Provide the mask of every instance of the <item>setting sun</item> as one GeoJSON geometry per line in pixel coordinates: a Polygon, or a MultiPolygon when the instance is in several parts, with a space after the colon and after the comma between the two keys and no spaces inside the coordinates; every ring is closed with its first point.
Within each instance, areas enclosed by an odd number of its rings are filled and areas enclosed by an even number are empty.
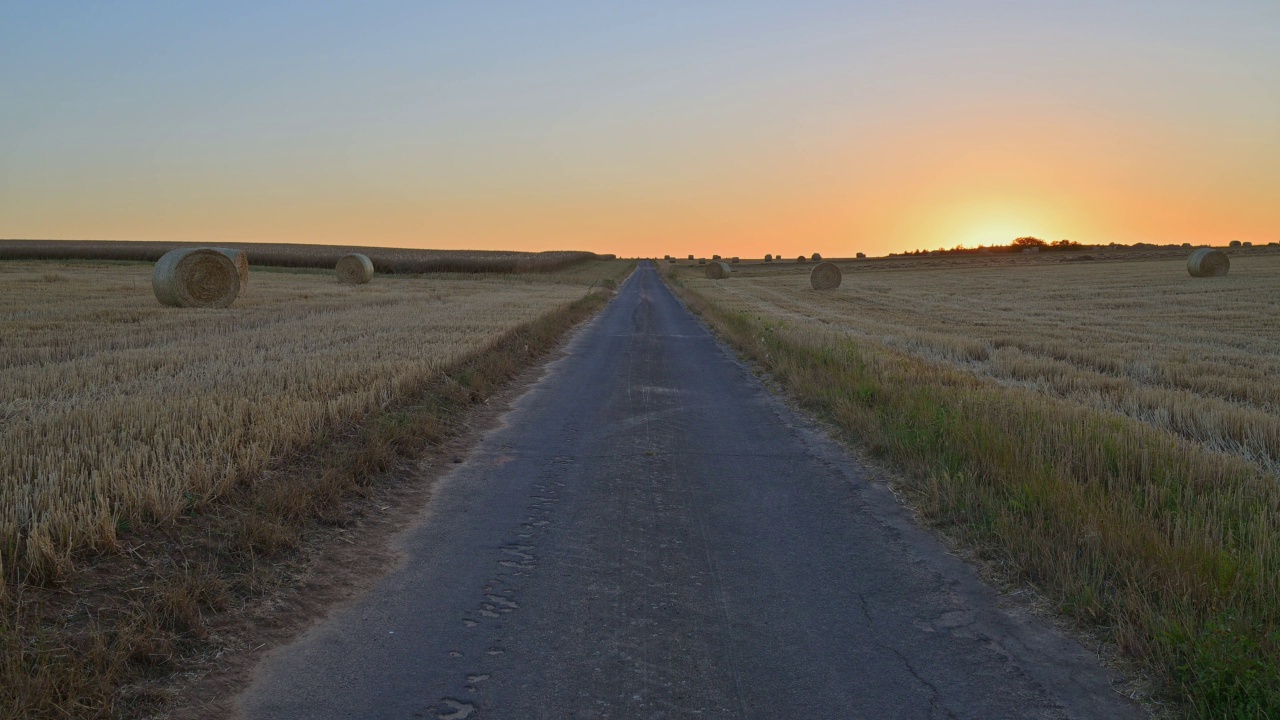
{"type": "Polygon", "coordinates": [[[374,13],[355,6],[318,10],[304,24],[286,7],[257,7],[250,23],[216,5],[148,11],[93,6],[71,14],[19,3],[0,10],[0,35],[10,61],[0,64],[6,102],[0,126],[0,237],[324,243],[436,248],[577,249],[632,255],[896,252],[910,249],[1005,243],[1025,233],[1090,242],[1270,242],[1280,234],[1280,134],[1280,68],[1272,35],[1280,5],[1174,3],[1148,8],[1059,1],[1014,7],[987,2],[711,5],[704,8],[513,6],[498,14],[466,5],[391,4],[374,13]]]}

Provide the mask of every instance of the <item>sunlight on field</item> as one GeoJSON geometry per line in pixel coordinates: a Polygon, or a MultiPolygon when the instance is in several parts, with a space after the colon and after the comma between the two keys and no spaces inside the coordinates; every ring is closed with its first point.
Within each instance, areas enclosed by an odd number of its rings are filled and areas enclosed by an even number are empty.
{"type": "Polygon", "coordinates": [[[68,550],[84,546],[111,546],[119,522],[173,517],[190,504],[263,467],[270,459],[307,443],[423,386],[442,370],[489,346],[506,331],[580,298],[591,284],[620,273],[622,263],[587,263],[559,275],[520,276],[450,275],[379,277],[364,287],[340,285],[331,272],[253,270],[248,288],[229,309],[187,310],[161,307],[151,293],[149,263],[0,262],[0,531],[0,566],[17,561],[35,569],[64,563],[68,550]]]}
{"type": "Polygon", "coordinates": [[[729,282],[714,282],[689,275],[690,286],[725,307],[791,323],[841,331],[1010,386],[1020,386],[1135,418],[1222,452],[1238,455],[1275,474],[1280,474],[1280,314],[1280,253],[1257,254],[1234,257],[1230,274],[1225,278],[1191,279],[1182,259],[1112,262],[978,263],[965,260],[913,268],[913,262],[841,263],[845,278],[839,290],[818,293],[808,288],[807,275],[813,265],[746,266],[729,282]]]}

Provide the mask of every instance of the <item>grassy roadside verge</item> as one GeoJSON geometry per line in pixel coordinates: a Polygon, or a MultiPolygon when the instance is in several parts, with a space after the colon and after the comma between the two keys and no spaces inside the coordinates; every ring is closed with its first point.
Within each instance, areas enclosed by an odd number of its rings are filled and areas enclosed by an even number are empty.
{"type": "Polygon", "coordinates": [[[140,715],[164,706],[164,679],[207,662],[218,651],[215,635],[241,610],[289,582],[290,571],[311,541],[359,522],[371,498],[417,455],[442,447],[463,432],[469,409],[484,401],[556,347],[567,332],[607,304],[608,294],[591,293],[565,307],[519,327],[356,426],[322,436],[306,452],[292,455],[212,500],[193,500],[182,517],[153,528],[116,528],[124,551],[96,556],[80,554],[73,575],[55,586],[14,583],[0,587],[0,718],[101,718],[140,715]]]}
{"type": "Polygon", "coordinates": [[[1247,463],[1213,453],[1140,422],[1025,390],[1001,387],[893,350],[831,332],[790,327],[782,320],[725,310],[668,275],[672,288],[742,354],[766,368],[799,402],[838,425],[849,439],[904,470],[909,499],[923,514],[1015,580],[1030,583],[1050,598],[1065,617],[1106,634],[1124,653],[1145,665],[1187,716],[1198,718],[1280,718],[1280,486],[1247,463]]]}

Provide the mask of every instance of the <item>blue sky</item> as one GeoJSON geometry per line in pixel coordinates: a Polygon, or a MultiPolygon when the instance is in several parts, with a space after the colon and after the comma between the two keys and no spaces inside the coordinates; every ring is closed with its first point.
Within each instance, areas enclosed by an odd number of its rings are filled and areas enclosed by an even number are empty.
{"type": "Polygon", "coordinates": [[[2,3],[0,13],[0,236],[346,242],[430,247],[581,248],[637,254],[687,251],[743,255],[816,249],[832,255],[1007,241],[1009,233],[1069,236],[1086,242],[1280,240],[1280,2],[1179,2],[1081,2],[645,3],[2,3]]]}

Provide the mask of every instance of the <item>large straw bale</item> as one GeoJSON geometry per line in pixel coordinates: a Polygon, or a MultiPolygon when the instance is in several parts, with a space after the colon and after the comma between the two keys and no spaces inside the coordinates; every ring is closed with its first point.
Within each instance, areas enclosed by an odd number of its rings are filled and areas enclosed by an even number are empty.
{"type": "Polygon", "coordinates": [[[731,274],[732,270],[728,264],[724,262],[716,261],[707,264],[705,271],[706,278],[717,280],[728,278],[731,274]]]}
{"type": "Polygon", "coordinates": [[[362,284],[370,282],[374,274],[374,268],[372,262],[367,256],[357,253],[353,253],[342,256],[338,261],[335,268],[339,281],[345,283],[362,284]]]}
{"type": "Polygon", "coordinates": [[[833,263],[829,262],[821,262],[812,269],[810,276],[811,287],[816,290],[828,290],[838,288],[842,280],[842,273],[839,267],[833,263]]]}
{"type": "Polygon", "coordinates": [[[241,289],[240,271],[236,262],[224,250],[215,248],[180,248],[165,253],[153,267],[153,290],[158,300],[165,305],[175,307],[219,308],[228,306],[235,300],[241,289]]]}
{"type": "Polygon", "coordinates": [[[1194,277],[1216,277],[1225,275],[1229,272],[1230,260],[1225,252],[1208,247],[1195,250],[1189,257],[1187,263],[1188,272],[1194,277]]]}

